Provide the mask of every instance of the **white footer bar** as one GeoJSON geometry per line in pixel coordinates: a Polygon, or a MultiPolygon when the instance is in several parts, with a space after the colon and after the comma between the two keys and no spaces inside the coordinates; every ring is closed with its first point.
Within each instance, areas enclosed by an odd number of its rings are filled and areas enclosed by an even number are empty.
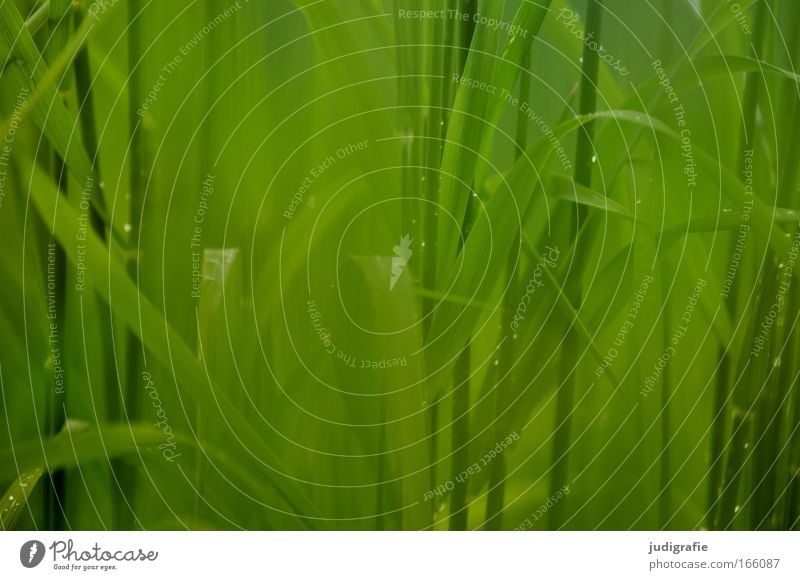
{"type": "Polygon", "coordinates": [[[344,579],[351,580],[448,578],[460,580],[514,578],[640,578],[800,579],[800,532],[420,532],[391,532],[377,533],[343,532],[319,533],[293,532],[6,532],[0,534],[0,578],[169,578],[179,574],[197,574],[204,579],[219,574],[231,580],[242,574],[257,572],[260,578],[344,579]]]}

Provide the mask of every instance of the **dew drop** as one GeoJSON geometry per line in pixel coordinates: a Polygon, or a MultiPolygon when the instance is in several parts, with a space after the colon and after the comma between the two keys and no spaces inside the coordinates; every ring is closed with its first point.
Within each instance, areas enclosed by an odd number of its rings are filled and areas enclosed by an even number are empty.
{"type": "Polygon", "coordinates": [[[740,505],[739,507],[738,505],[734,507],[734,513],[737,513],[740,509],[740,505]]]}
{"type": "Polygon", "coordinates": [[[132,225],[129,223],[125,223],[123,227],[123,228],[126,233],[130,233],[132,230],[132,225]]]}
{"type": "Polygon", "coordinates": [[[596,155],[593,155],[591,159],[591,162],[594,163],[598,160],[597,159],[596,155]]]}

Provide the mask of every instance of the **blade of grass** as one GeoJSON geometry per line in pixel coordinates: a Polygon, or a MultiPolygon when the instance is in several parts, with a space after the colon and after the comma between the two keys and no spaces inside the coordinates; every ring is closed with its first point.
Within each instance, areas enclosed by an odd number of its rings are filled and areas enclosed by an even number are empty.
{"type": "MultiPolygon", "coordinates": [[[[541,137],[531,145],[505,176],[502,188],[488,201],[468,236],[458,259],[453,261],[449,271],[447,287],[456,295],[483,302],[495,286],[505,264],[494,256],[507,256],[519,227],[518,211],[523,216],[543,176],[539,175],[536,168],[543,167],[555,149],[552,143],[560,141],[567,135],[591,120],[606,119],[650,127],[674,139],[680,138],[663,123],[643,113],[613,110],[599,112],[570,119],[552,129],[555,141],[541,137]]],[[[475,309],[465,308],[449,301],[440,305],[434,316],[429,335],[428,358],[440,365],[429,372],[440,372],[450,366],[479,321],[482,312],[475,309]]],[[[434,387],[434,394],[443,386],[434,387]]]]}
{"type": "MultiPolygon", "coordinates": [[[[7,1],[0,4],[0,61],[3,65],[2,77],[9,79],[15,87],[33,89],[19,113],[18,122],[28,116],[39,126],[53,148],[64,160],[67,167],[78,183],[86,185],[91,196],[91,202],[105,224],[110,224],[103,202],[97,188],[97,179],[93,172],[91,161],[79,139],[74,134],[75,118],[61,101],[57,88],[64,70],[69,66],[75,55],[94,29],[96,23],[88,19],[84,21],[49,68],[44,71],[43,58],[26,28],[14,2],[7,1]]],[[[7,135],[12,119],[8,118],[0,129],[0,134],[7,135]]]]}
{"type": "MultiPolygon", "coordinates": [[[[440,213],[437,231],[437,264],[453,264],[460,249],[462,237],[459,224],[465,224],[474,176],[474,169],[484,128],[484,118],[489,102],[489,95],[487,91],[473,88],[460,82],[450,118],[440,172],[440,205],[449,211],[440,213]]],[[[476,26],[462,78],[470,81],[491,83],[493,79],[499,32],[487,26],[476,26]]],[[[479,0],[476,11],[483,17],[501,21],[504,1],[479,0]]],[[[437,268],[438,274],[437,287],[444,287],[446,268],[437,268]]]]}
{"type": "MultiPolygon", "coordinates": [[[[450,475],[451,481],[456,481],[462,470],[469,465],[469,450],[470,432],[469,428],[470,396],[470,349],[464,348],[460,354],[455,369],[453,382],[451,428],[452,434],[451,455],[451,470],[450,475]]],[[[467,495],[468,485],[456,485],[451,494],[449,509],[450,513],[449,530],[467,530],[468,514],[467,495]]]]}
{"type": "MultiPolygon", "coordinates": [[[[577,379],[578,360],[576,356],[578,349],[578,335],[574,320],[568,328],[562,343],[560,356],[553,447],[551,463],[550,490],[552,495],[569,483],[569,457],[572,417],[574,413],[573,404],[577,379]]],[[[597,83],[599,68],[599,52],[584,43],[583,60],[579,102],[579,114],[586,115],[596,112],[597,83]]],[[[585,187],[591,187],[593,165],[595,160],[593,142],[594,122],[587,122],[577,134],[574,182],[585,187]]],[[[592,38],[599,44],[601,40],[601,28],[603,8],[603,0],[589,0],[583,38],[592,38]]],[[[577,255],[574,266],[577,274],[573,274],[565,285],[569,301],[579,309],[582,300],[580,274],[584,271],[583,260],[577,255]]],[[[565,501],[559,501],[548,513],[548,523],[552,529],[560,529],[564,521],[566,510],[565,501]]],[[[576,238],[586,219],[586,209],[579,204],[569,226],[571,238],[576,238]]]]}
{"type": "MultiPolygon", "coordinates": [[[[737,167],[740,175],[744,173],[747,154],[755,148],[757,137],[756,117],[762,84],[762,71],[753,71],[746,74],[744,94],[742,104],[742,121],[737,152],[737,167]]],[[[736,395],[742,392],[742,387],[733,391],[734,404],[746,415],[741,419],[744,423],[730,442],[727,476],[723,484],[726,490],[723,494],[724,499],[720,509],[727,509],[728,518],[727,522],[732,522],[735,517],[729,504],[736,501],[738,481],[730,481],[731,469],[739,463],[733,457],[741,457],[741,453],[735,446],[744,444],[744,438],[749,429],[749,410],[740,404],[744,401],[736,395]]],[[[769,5],[768,0],[764,0],[757,5],[753,37],[751,47],[754,59],[758,59],[764,46],[769,5]]],[[[729,310],[733,315],[737,302],[739,286],[735,285],[731,288],[728,303],[729,310]]],[[[720,364],[732,364],[731,358],[720,352],[720,364]]],[[[709,506],[713,522],[716,517],[714,510],[719,505],[716,501],[709,506]]],[[[731,375],[729,370],[725,369],[718,376],[718,380],[731,375]]],[[[731,385],[717,386],[726,393],[730,393],[731,385]]],[[[712,471],[722,470],[722,463],[720,462],[712,466],[712,471]]],[[[730,254],[734,251],[737,240],[730,240],[730,254]]],[[[711,479],[720,479],[720,473],[711,473],[711,479]]],[[[747,385],[743,390],[749,390],[754,387],[747,385]]],[[[756,312],[760,311],[762,307],[757,307],[756,312]]],[[[721,421],[716,427],[722,427],[721,421]]],[[[723,511],[722,518],[726,517],[723,511]]]]}
{"type": "MultiPolygon", "coordinates": [[[[500,440],[511,431],[509,420],[500,418],[510,416],[504,412],[511,403],[511,395],[516,392],[515,377],[513,373],[502,370],[515,363],[515,336],[507,337],[498,346],[498,357],[494,375],[495,384],[494,393],[494,440],[500,440]]],[[[503,508],[505,500],[506,456],[501,453],[490,465],[486,506],[485,529],[503,530],[503,508]]],[[[512,326],[513,314],[519,299],[517,273],[520,256],[521,238],[518,234],[511,246],[512,250],[509,254],[505,275],[506,289],[503,298],[502,328],[506,329],[512,326]]],[[[530,72],[531,50],[529,45],[522,56],[519,89],[519,100],[526,103],[530,95],[530,72]]],[[[520,108],[517,115],[516,134],[517,161],[528,146],[528,119],[520,108]]]]}

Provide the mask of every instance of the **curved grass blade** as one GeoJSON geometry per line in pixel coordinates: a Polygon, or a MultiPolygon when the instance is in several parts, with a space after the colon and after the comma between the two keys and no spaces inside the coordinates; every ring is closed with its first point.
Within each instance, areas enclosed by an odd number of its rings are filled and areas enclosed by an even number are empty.
{"type": "MultiPolygon", "coordinates": [[[[436,265],[452,264],[458,255],[462,237],[458,224],[464,224],[466,220],[478,153],[485,128],[483,120],[489,106],[490,99],[488,91],[473,87],[460,81],[491,83],[494,79],[497,46],[499,33],[486,26],[478,26],[474,33],[463,76],[459,76],[459,85],[449,122],[445,146],[442,158],[439,203],[449,212],[441,212],[438,225],[438,247],[436,265]]],[[[477,12],[481,15],[498,21],[502,19],[503,2],[494,0],[483,0],[479,3],[477,12]]],[[[443,287],[448,271],[446,267],[437,267],[437,287],[443,287]]]]}
{"type": "MultiPolygon", "coordinates": [[[[43,66],[44,60],[25,25],[13,1],[6,1],[0,4],[0,61],[3,65],[2,77],[10,80],[19,91],[24,88],[32,92],[26,99],[26,104],[20,109],[18,121],[29,115],[43,133],[75,179],[91,193],[91,202],[106,225],[110,224],[91,161],[75,129],[77,120],[62,102],[58,94],[58,85],[65,69],[70,65],[96,25],[94,19],[85,19],[48,69],[43,66]]],[[[9,117],[0,129],[0,134],[6,135],[13,121],[9,117]]]]}

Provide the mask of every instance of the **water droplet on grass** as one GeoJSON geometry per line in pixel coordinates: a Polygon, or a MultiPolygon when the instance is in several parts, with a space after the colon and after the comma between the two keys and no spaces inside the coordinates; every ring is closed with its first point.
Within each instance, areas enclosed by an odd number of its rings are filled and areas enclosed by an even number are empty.
{"type": "Polygon", "coordinates": [[[129,223],[125,223],[123,227],[123,228],[126,233],[130,233],[132,230],[132,225],[129,223]]]}

